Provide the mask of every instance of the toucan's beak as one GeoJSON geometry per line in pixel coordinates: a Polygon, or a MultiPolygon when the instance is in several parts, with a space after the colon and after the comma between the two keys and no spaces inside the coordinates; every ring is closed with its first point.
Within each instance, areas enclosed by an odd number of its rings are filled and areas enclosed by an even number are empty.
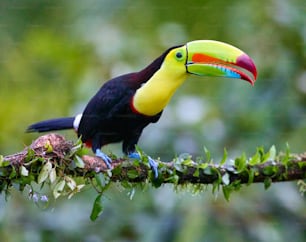
{"type": "Polygon", "coordinates": [[[256,67],[253,61],[249,56],[239,49],[235,47],[225,43],[211,40],[198,40],[186,43],[187,53],[186,68],[188,73],[203,76],[219,76],[231,78],[236,78],[245,80],[254,85],[257,76],[257,72],[256,67]]]}

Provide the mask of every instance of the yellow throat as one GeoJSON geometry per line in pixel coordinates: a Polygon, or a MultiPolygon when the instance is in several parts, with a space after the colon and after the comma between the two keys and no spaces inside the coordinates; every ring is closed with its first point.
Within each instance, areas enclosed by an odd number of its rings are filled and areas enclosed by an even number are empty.
{"type": "Polygon", "coordinates": [[[166,106],[169,102],[174,93],[181,84],[186,80],[187,74],[185,64],[186,52],[186,48],[185,46],[171,50],[167,55],[163,63],[158,71],[140,88],[135,93],[133,101],[133,105],[137,112],[149,116],[153,116],[161,112],[166,106]]]}

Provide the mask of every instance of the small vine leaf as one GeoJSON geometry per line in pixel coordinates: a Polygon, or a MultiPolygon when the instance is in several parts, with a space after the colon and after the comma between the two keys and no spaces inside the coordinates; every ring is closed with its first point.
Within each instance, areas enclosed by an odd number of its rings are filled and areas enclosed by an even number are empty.
{"type": "Polygon", "coordinates": [[[206,161],[209,162],[211,161],[211,154],[209,150],[204,146],[204,152],[206,157],[206,161]]]}
{"type": "Polygon", "coordinates": [[[128,193],[129,199],[132,200],[134,196],[136,191],[135,192],[135,188],[132,188],[128,193]]]}
{"type": "Polygon", "coordinates": [[[28,176],[29,172],[26,167],[22,166],[21,167],[21,171],[20,171],[22,176],[28,176]]]}
{"type": "Polygon", "coordinates": [[[66,175],[65,180],[67,185],[70,189],[70,190],[74,191],[77,186],[76,183],[71,177],[67,176],[66,175]]]}
{"type": "Polygon", "coordinates": [[[79,184],[81,185],[77,185],[75,189],[71,191],[69,195],[68,194],[68,199],[71,199],[72,197],[73,196],[81,191],[81,189],[86,185],[84,184],[79,184]]]}
{"type": "Polygon", "coordinates": [[[94,202],[90,217],[91,220],[94,221],[101,215],[103,211],[102,198],[102,194],[99,194],[96,198],[94,202]]]}
{"type": "Polygon", "coordinates": [[[223,194],[226,200],[229,201],[231,192],[232,189],[230,187],[226,186],[222,186],[222,188],[223,194]]]}
{"type": "Polygon", "coordinates": [[[48,143],[47,141],[44,147],[46,149],[46,153],[50,153],[53,152],[53,148],[49,140],[48,143]]]}
{"type": "Polygon", "coordinates": [[[277,173],[278,168],[275,166],[270,165],[272,166],[267,166],[263,168],[263,174],[268,175],[266,176],[271,176],[275,174],[276,173],[277,173]]]}
{"type": "Polygon", "coordinates": [[[35,151],[33,149],[29,148],[28,149],[26,159],[27,160],[32,160],[32,159],[35,155],[35,151]]]}
{"type": "Polygon", "coordinates": [[[257,149],[257,151],[253,157],[251,157],[248,163],[251,165],[255,165],[260,163],[261,159],[260,154],[258,151],[257,149]]]}
{"type": "Polygon", "coordinates": [[[264,187],[266,190],[270,187],[272,183],[272,179],[270,177],[266,177],[264,181],[264,187]]]}
{"type": "Polygon", "coordinates": [[[127,173],[128,178],[133,179],[137,178],[139,175],[137,171],[135,170],[129,170],[127,173]]]}
{"type": "Polygon", "coordinates": [[[55,186],[53,190],[53,195],[56,200],[61,194],[64,188],[66,183],[65,180],[62,180],[58,182],[55,186]]]}
{"type": "Polygon", "coordinates": [[[0,167],[5,167],[10,165],[10,161],[4,160],[4,158],[1,154],[0,156],[0,167]]]}
{"type": "Polygon", "coordinates": [[[248,173],[249,177],[248,179],[248,183],[247,184],[249,185],[253,183],[255,174],[255,169],[251,168],[248,173]]]}
{"type": "Polygon", "coordinates": [[[226,161],[228,155],[227,152],[226,148],[224,148],[224,151],[222,159],[220,163],[220,165],[224,165],[226,161]]]}
{"type": "Polygon", "coordinates": [[[75,159],[76,157],[75,162],[76,166],[80,168],[84,168],[85,166],[84,162],[81,157],[80,157],[77,155],[75,155],[75,159]]]}
{"type": "Polygon", "coordinates": [[[38,176],[38,181],[37,179],[38,184],[40,184],[45,181],[48,177],[51,171],[52,167],[52,166],[51,162],[47,161],[49,162],[46,162],[44,166],[42,168],[38,176]]]}
{"type": "Polygon", "coordinates": [[[68,199],[71,199],[76,193],[76,191],[71,191],[69,195],[68,194],[68,199]]]}
{"type": "Polygon", "coordinates": [[[200,163],[198,166],[199,169],[203,169],[207,168],[209,164],[207,163],[200,163]]]}
{"type": "Polygon", "coordinates": [[[246,156],[244,152],[241,156],[235,159],[235,165],[238,173],[242,172],[245,169],[246,165],[246,156]]]}
{"type": "Polygon", "coordinates": [[[12,178],[16,177],[17,172],[16,171],[15,167],[12,167],[12,170],[9,176],[9,179],[14,179],[12,178]]]}
{"type": "Polygon", "coordinates": [[[97,186],[101,189],[99,190],[103,190],[107,185],[108,183],[109,185],[110,179],[107,175],[106,175],[102,173],[98,173],[100,174],[95,174],[95,180],[97,184],[97,186]]]}
{"type": "Polygon", "coordinates": [[[49,178],[51,183],[54,183],[56,179],[57,175],[56,173],[56,169],[54,168],[52,168],[49,174],[49,178]]]}
{"type": "Polygon", "coordinates": [[[84,186],[85,188],[85,184],[79,184],[81,185],[77,185],[77,190],[79,193],[84,186]]]}
{"type": "Polygon", "coordinates": [[[290,159],[291,155],[290,154],[290,147],[288,143],[286,145],[285,157],[284,155],[283,161],[282,159],[283,164],[287,164],[290,159]]]}
{"type": "Polygon", "coordinates": [[[229,173],[225,173],[222,177],[222,180],[223,184],[228,185],[229,185],[230,181],[230,177],[229,173]]]}
{"type": "Polygon", "coordinates": [[[212,175],[213,173],[211,166],[207,166],[204,170],[204,172],[203,170],[204,174],[208,175],[212,175]]]}
{"type": "Polygon", "coordinates": [[[269,160],[274,161],[276,157],[276,149],[275,145],[272,145],[269,151],[269,160]]]}
{"type": "Polygon", "coordinates": [[[212,188],[212,193],[215,194],[216,194],[217,191],[219,191],[220,185],[220,183],[216,181],[211,185],[213,185],[212,188]]]}
{"type": "Polygon", "coordinates": [[[199,177],[200,175],[199,169],[196,169],[194,173],[193,174],[194,177],[199,177]]]}

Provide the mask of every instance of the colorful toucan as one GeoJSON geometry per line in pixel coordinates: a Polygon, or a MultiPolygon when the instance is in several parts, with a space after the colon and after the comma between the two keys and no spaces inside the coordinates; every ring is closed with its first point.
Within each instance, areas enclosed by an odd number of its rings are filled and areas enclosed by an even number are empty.
{"type": "MultiPolygon", "coordinates": [[[[255,65],[251,58],[239,49],[228,44],[221,42],[210,40],[199,40],[186,43],[188,44],[172,47],[167,50],[149,65],[141,71],[127,74],[114,78],[106,82],[89,102],[82,114],[79,114],[74,117],[67,117],[48,120],[35,123],[29,126],[27,132],[42,132],[54,130],[75,129],[82,142],[91,147],[96,156],[102,158],[106,165],[111,169],[111,160],[106,154],[101,151],[101,147],[110,143],[123,142],[122,146],[123,152],[131,158],[140,158],[140,155],[136,152],[135,147],[143,130],[148,124],[157,122],[161,116],[164,109],[177,89],[185,81],[189,74],[204,76],[215,76],[242,79],[247,81],[253,85],[256,79],[257,73],[255,65]]],[[[156,177],[158,176],[157,167],[157,163],[149,157],[149,163],[156,177]]]]}

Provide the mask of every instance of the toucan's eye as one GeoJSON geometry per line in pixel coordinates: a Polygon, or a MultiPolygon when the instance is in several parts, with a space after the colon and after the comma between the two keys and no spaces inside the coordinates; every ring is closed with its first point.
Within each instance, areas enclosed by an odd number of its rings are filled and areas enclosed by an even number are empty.
{"type": "Polygon", "coordinates": [[[183,53],[180,51],[176,53],[176,59],[178,60],[182,60],[183,56],[183,53]]]}

